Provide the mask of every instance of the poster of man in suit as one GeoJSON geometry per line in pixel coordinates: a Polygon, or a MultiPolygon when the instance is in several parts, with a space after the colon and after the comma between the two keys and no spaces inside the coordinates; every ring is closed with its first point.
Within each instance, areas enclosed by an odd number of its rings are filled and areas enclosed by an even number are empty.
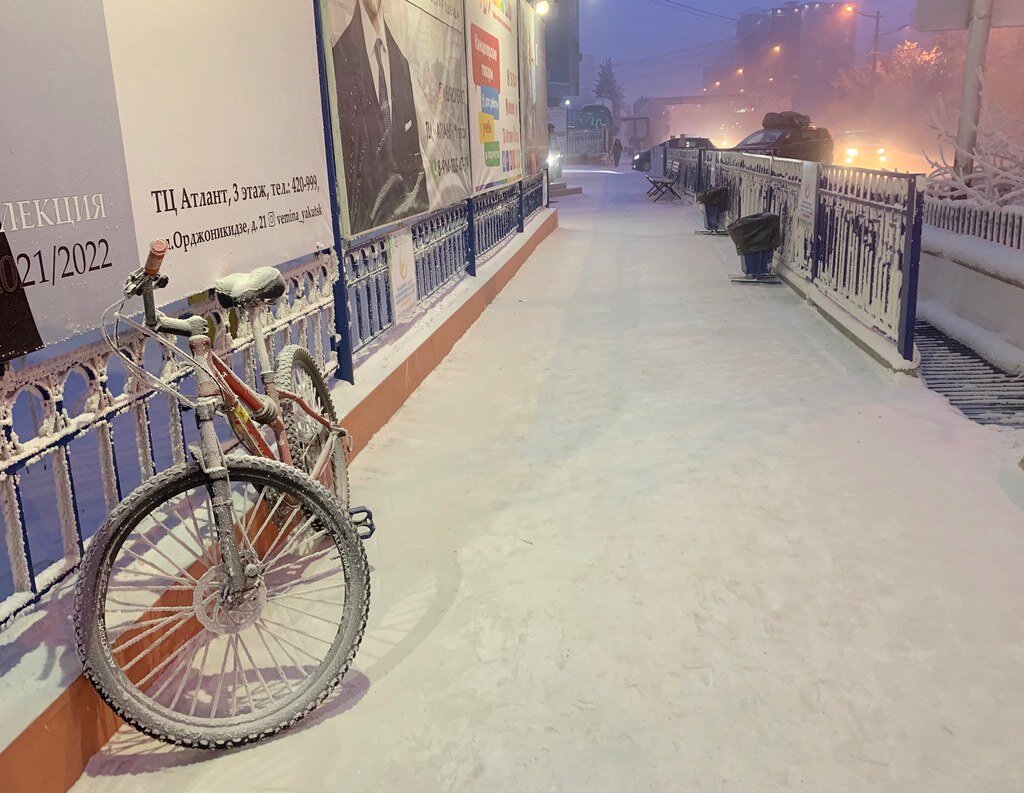
{"type": "Polygon", "coordinates": [[[344,181],[342,221],[346,236],[354,236],[463,199],[470,189],[462,3],[435,4],[424,0],[331,0],[329,20],[338,106],[341,166],[344,181]]]}

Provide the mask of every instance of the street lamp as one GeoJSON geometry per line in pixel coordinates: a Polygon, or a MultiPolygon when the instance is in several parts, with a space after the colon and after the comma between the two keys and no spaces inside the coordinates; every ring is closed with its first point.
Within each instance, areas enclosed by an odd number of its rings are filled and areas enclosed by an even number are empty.
{"type": "Polygon", "coordinates": [[[880,53],[879,49],[880,41],[880,31],[882,14],[880,11],[873,14],[857,11],[853,4],[847,4],[844,8],[846,13],[876,20],[873,41],[872,55],[873,61],[873,71],[877,74],[880,64],[880,53]]]}
{"type": "Polygon", "coordinates": [[[548,0],[538,0],[535,6],[535,10],[539,15],[543,16],[548,14],[550,10],[550,4],[548,0]]]}

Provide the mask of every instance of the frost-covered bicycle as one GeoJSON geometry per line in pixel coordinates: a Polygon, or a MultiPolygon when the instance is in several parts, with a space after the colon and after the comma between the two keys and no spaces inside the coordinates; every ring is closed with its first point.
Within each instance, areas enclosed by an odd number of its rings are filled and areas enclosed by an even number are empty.
{"type": "MultiPolygon", "coordinates": [[[[169,246],[159,239],[153,243],[146,264],[129,277],[115,312],[113,347],[121,355],[116,331],[122,321],[150,334],[176,353],[182,353],[165,335],[187,337],[197,388],[194,408],[200,443],[189,450],[193,461],[155,475],[117,506],[87,547],[76,593],[76,636],[88,679],[114,711],[133,727],[166,742],[202,748],[226,748],[259,740],[294,724],[324,700],[350,666],[365,630],[369,601],[369,572],[362,540],[375,530],[369,510],[349,510],[346,456],[348,436],[340,426],[327,386],[308,352],[300,347],[285,347],[273,368],[263,328],[264,311],[286,291],[283,277],[272,267],[222,279],[214,288],[222,306],[248,311],[265,394],[248,387],[214,352],[205,318],[173,319],[156,310],[153,292],[169,281],[159,270],[169,246]],[[213,423],[218,414],[225,417],[247,454],[225,454],[213,423]],[[123,315],[124,303],[133,296],[144,299],[144,326],[123,315]]],[[[148,375],[126,357],[126,363],[140,378],[148,375]]],[[[155,388],[170,388],[150,377],[155,388]]]]}

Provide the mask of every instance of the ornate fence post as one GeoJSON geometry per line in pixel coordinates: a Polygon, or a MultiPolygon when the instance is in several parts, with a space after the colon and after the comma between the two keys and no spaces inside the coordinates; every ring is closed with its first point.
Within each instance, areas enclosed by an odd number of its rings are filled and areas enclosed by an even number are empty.
{"type": "Polygon", "coordinates": [[[472,278],[477,275],[476,265],[477,251],[477,246],[474,199],[472,196],[467,199],[467,212],[468,230],[466,242],[466,271],[472,278]]]}
{"type": "Polygon", "coordinates": [[[518,233],[525,233],[525,219],[526,215],[525,210],[525,194],[524,192],[525,178],[519,181],[518,186],[518,233]]]}
{"type": "Polygon", "coordinates": [[[923,224],[924,202],[924,193],[919,182],[920,177],[910,176],[907,183],[906,230],[903,257],[903,275],[901,284],[898,350],[905,360],[912,361],[914,354],[919,272],[923,224]]]}

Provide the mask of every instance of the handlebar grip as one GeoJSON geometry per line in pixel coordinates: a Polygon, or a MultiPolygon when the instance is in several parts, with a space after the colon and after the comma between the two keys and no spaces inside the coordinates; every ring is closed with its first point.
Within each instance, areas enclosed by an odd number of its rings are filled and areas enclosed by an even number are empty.
{"type": "Polygon", "coordinates": [[[158,275],[164,258],[169,249],[168,241],[162,239],[156,239],[151,242],[148,256],[144,268],[146,274],[154,277],[158,275]]]}

